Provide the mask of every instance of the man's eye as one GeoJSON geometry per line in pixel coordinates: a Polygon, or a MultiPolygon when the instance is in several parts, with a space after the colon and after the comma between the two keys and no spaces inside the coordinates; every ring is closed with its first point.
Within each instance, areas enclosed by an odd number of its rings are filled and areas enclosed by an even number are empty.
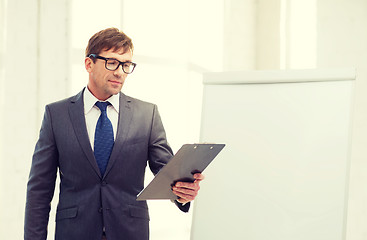
{"type": "Polygon", "coordinates": [[[111,61],[107,61],[107,64],[110,66],[114,66],[118,65],[118,62],[113,60],[111,61]]]}

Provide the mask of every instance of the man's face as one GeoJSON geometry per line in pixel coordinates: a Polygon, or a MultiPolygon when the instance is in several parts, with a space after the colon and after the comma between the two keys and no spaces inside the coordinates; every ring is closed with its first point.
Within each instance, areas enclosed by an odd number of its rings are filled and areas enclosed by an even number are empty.
{"type": "MultiPolygon", "coordinates": [[[[105,60],[99,59],[95,59],[94,63],[88,56],[85,60],[85,67],[89,74],[89,78],[88,87],[91,92],[94,96],[100,100],[105,100],[111,96],[119,93],[122,87],[127,76],[127,74],[123,72],[121,65],[115,71],[111,71],[105,68],[105,60]]],[[[113,58],[118,60],[122,62],[132,62],[132,53],[130,50],[124,53],[123,49],[114,52],[111,48],[110,50],[101,52],[97,55],[107,58],[113,58]]]]}

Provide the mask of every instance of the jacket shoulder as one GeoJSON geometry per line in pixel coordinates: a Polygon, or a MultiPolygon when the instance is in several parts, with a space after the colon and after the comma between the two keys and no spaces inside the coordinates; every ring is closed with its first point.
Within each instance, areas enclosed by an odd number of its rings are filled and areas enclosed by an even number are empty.
{"type": "Polygon", "coordinates": [[[157,107],[157,105],[153,103],[141,100],[130,96],[122,94],[121,98],[126,100],[125,101],[132,105],[136,107],[148,108],[152,109],[157,107]]]}

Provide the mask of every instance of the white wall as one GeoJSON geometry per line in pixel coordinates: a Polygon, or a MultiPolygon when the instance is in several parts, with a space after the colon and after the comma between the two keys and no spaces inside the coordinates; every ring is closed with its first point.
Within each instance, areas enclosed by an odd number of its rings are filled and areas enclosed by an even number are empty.
{"type": "MultiPolygon", "coordinates": [[[[257,43],[256,38],[257,28],[257,1],[251,0],[233,0],[229,1],[224,1],[223,38],[223,45],[217,47],[220,51],[222,46],[223,50],[223,70],[228,71],[233,71],[247,69],[254,69],[256,66],[257,43]]],[[[214,71],[220,71],[218,68],[214,71]]]]}
{"type": "Polygon", "coordinates": [[[356,96],[355,101],[353,137],[351,170],[349,200],[349,207],[347,227],[347,240],[363,240],[367,239],[367,230],[366,226],[367,218],[367,190],[366,186],[367,180],[367,111],[367,8],[367,2],[363,0],[323,0],[318,2],[318,49],[317,53],[318,67],[335,67],[352,66],[357,68],[356,96]]]}
{"type": "MultiPolygon", "coordinates": [[[[5,31],[5,4],[4,0],[0,0],[0,108],[3,109],[4,105],[5,104],[3,99],[4,93],[4,80],[5,82],[4,76],[5,72],[4,65],[4,57],[5,41],[4,43],[5,37],[4,35],[5,31]]],[[[3,118],[4,117],[0,116],[0,155],[2,158],[3,154],[3,142],[2,138],[3,128],[3,118]]],[[[1,167],[0,169],[0,190],[1,194],[6,192],[2,190],[5,189],[5,181],[3,180],[4,172],[1,167]]],[[[3,206],[3,199],[5,198],[0,198],[0,206],[3,206]]],[[[3,228],[1,227],[3,223],[0,218],[0,232],[3,228]]]]}
{"type": "Polygon", "coordinates": [[[1,57],[2,62],[1,93],[0,99],[2,108],[1,119],[2,123],[1,127],[0,154],[1,163],[0,168],[1,187],[0,222],[0,239],[7,239],[11,233],[11,238],[18,239],[23,238],[23,226],[26,186],[32,154],[39,131],[45,103],[57,100],[65,96],[67,91],[68,75],[68,37],[66,33],[67,26],[66,17],[67,1],[10,0],[1,2],[1,11],[2,23],[4,27],[2,36],[4,47],[4,51],[1,57]]]}
{"type": "Polygon", "coordinates": [[[3,64],[5,72],[1,87],[1,101],[2,111],[1,116],[2,120],[1,131],[1,170],[0,178],[1,186],[1,199],[0,210],[1,214],[0,223],[0,238],[6,239],[9,232],[14,233],[16,238],[20,239],[21,235],[17,233],[22,230],[22,222],[24,211],[25,187],[29,163],[26,159],[29,159],[32,149],[29,143],[34,141],[36,137],[34,128],[38,127],[37,120],[38,120],[36,103],[37,93],[37,35],[34,31],[37,27],[37,12],[38,14],[37,1],[30,0],[26,2],[25,1],[8,1],[5,9],[6,17],[5,25],[6,29],[17,29],[12,31],[6,31],[4,46],[5,50],[3,57],[3,64]],[[21,113],[18,109],[22,109],[21,113]],[[19,65],[13,63],[20,63],[19,65]]]}
{"type": "Polygon", "coordinates": [[[256,47],[255,49],[256,53],[255,60],[256,64],[254,69],[279,69],[281,64],[281,33],[280,29],[281,25],[281,21],[280,21],[282,12],[281,9],[282,0],[274,0],[270,1],[266,0],[257,0],[256,17],[255,27],[256,29],[256,39],[252,40],[256,42],[256,47]]]}

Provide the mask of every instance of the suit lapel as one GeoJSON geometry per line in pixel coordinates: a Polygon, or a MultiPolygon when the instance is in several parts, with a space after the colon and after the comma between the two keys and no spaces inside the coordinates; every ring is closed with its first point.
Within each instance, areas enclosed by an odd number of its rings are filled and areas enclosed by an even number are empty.
{"type": "Polygon", "coordinates": [[[94,154],[91,147],[89,137],[87,131],[85,119],[84,112],[83,93],[85,89],[82,90],[82,91],[73,98],[72,97],[71,103],[69,109],[69,113],[74,130],[75,133],[80,145],[84,152],[87,157],[88,160],[99,177],[102,178],[101,174],[95,159],[94,154]]]}
{"type": "Polygon", "coordinates": [[[119,112],[118,128],[114,145],[108,164],[106,169],[105,176],[106,176],[111,169],[116,160],[123,145],[126,140],[128,135],[129,127],[130,126],[133,113],[133,109],[131,109],[130,102],[131,102],[130,98],[125,95],[122,93],[120,93],[119,112]]]}

